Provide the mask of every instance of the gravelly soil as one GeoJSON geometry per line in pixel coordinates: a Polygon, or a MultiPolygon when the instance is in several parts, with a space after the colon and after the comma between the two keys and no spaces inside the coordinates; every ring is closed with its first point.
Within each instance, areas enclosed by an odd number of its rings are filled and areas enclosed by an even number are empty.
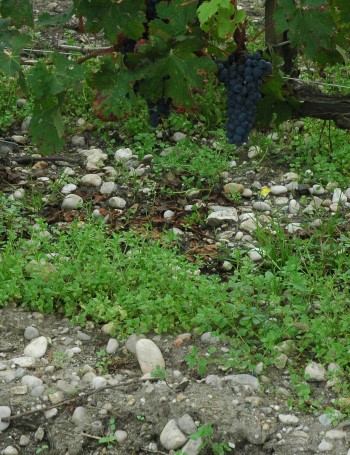
{"type": "MultiPolygon", "coordinates": [[[[57,414],[49,417],[42,411],[13,420],[9,428],[0,434],[0,453],[6,454],[9,446],[15,447],[19,454],[49,453],[54,455],[95,454],[121,454],[171,453],[161,446],[158,438],[169,419],[177,419],[186,413],[192,416],[197,425],[212,424],[214,430],[213,441],[231,443],[232,453],[239,455],[275,454],[279,455],[310,454],[320,453],[319,444],[324,440],[332,445],[331,450],[323,450],[325,454],[347,455],[350,445],[350,435],[346,421],[339,424],[339,439],[332,438],[331,425],[321,425],[316,415],[288,408],[288,397],[295,401],[288,372],[272,368],[259,376],[260,390],[244,385],[234,385],[230,381],[220,382],[226,376],[242,373],[232,368],[226,372],[210,364],[202,378],[195,369],[190,370],[185,359],[195,345],[199,348],[198,356],[206,355],[209,345],[196,336],[181,344],[176,342],[176,334],[157,336],[147,334],[160,348],[165,358],[167,374],[165,381],[135,383],[119,388],[112,388],[89,395],[79,395],[83,391],[90,391],[90,384],[81,380],[89,365],[96,374],[104,376],[110,383],[140,380],[142,374],[135,356],[125,348],[125,341],[117,338],[121,345],[115,354],[100,356],[111,337],[92,324],[81,330],[91,338],[85,341],[79,335],[79,328],[56,315],[44,315],[10,306],[0,310],[0,364],[5,365],[0,372],[0,406],[10,406],[13,415],[52,404],[52,394],[63,389],[60,380],[71,384],[78,380],[77,385],[67,388],[60,397],[64,399],[72,398],[71,403],[56,404],[57,414]],[[24,347],[29,343],[24,337],[24,329],[29,326],[35,326],[41,335],[51,340],[46,354],[33,365],[10,380],[9,371],[19,372],[12,359],[22,356],[24,347]],[[45,390],[43,396],[35,397],[20,389],[22,374],[42,378],[45,390]],[[115,419],[116,428],[128,432],[127,441],[121,444],[113,442],[110,447],[98,441],[99,437],[111,435],[115,429],[111,427],[110,419],[115,419]],[[71,419],[74,411],[80,405],[88,408],[92,420],[84,427],[75,426],[71,419]],[[298,419],[297,423],[281,423],[280,414],[294,414],[298,419]],[[78,346],[82,351],[69,358],[65,350],[78,346]],[[27,445],[20,445],[21,436],[28,436],[27,445]]],[[[338,395],[323,382],[312,384],[329,403],[338,395]]],[[[49,4],[52,11],[59,12],[67,2],[59,2],[53,7],[53,2],[34,1],[37,11],[46,11],[49,4]]],[[[50,222],[69,221],[69,214],[61,213],[58,201],[50,206],[50,213],[59,214],[50,222]]],[[[13,190],[12,185],[24,176],[12,169],[13,180],[8,188],[3,188],[7,193],[13,190]]],[[[223,353],[230,347],[230,341],[212,340],[223,353]]],[[[52,30],[46,38],[59,39],[61,35],[52,30]]],[[[200,453],[213,454],[213,450],[210,445],[200,453]]],[[[82,191],[82,196],[88,199],[92,195],[82,191]]],[[[202,237],[211,237],[209,232],[201,232],[202,237]]],[[[251,175],[251,178],[263,179],[262,175],[251,175]]],[[[269,179],[276,177],[270,171],[269,179]]],[[[159,207],[159,215],[165,210],[159,207]]],[[[97,202],[103,205],[101,197],[97,202]]],[[[47,175],[47,168],[42,175],[47,175]]]]}
{"type": "MultiPolygon", "coordinates": [[[[288,394],[289,374],[272,370],[260,377],[261,391],[255,390],[251,387],[234,385],[220,380],[235,373],[233,368],[229,371],[220,371],[210,365],[203,379],[193,370],[189,370],[185,357],[190,353],[194,345],[199,346],[199,354],[204,354],[210,346],[198,339],[190,339],[178,346],[173,335],[155,336],[149,335],[161,349],[165,359],[167,371],[166,381],[149,382],[101,391],[89,396],[81,396],[81,391],[92,390],[82,379],[77,386],[71,384],[77,376],[82,377],[88,364],[109,381],[113,379],[120,382],[140,379],[141,373],[135,357],[127,350],[123,339],[116,353],[106,357],[103,363],[97,352],[106,347],[109,337],[98,327],[90,326],[81,330],[92,338],[87,341],[79,341],[79,327],[72,326],[67,319],[24,311],[18,308],[9,307],[0,310],[1,362],[14,366],[11,359],[23,356],[23,349],[29,342],[22,337],[26,327],[35,326],[41,335],[49,338],[50,344],[44,357],[36,360],[34,366],[26,369],[26,374],[42,378],[45,389],[44,396],[37,398],[19,391],[21,380],[17,379],[7,382],[5,375],[6,370],[0,371],[1,384],[0,405],[11,407],[13,415],[45,405],[51,405],[55,393],[63,388],[63,380],[72,387],[62,394],[61,399],[75,399],[64,405],[55,404],[57,415],[49,418],[42,412],[19,418],[11,422],[10,427],[0,435],[0,450],[13,445],[22,455],[33,454],[39,448],[45,445],[49,447],[45,453],[56,454],[147,454],[151,443],[156,444],[159,451],[153,453],[168,453],[159,443],[159,436],[169,419],[177,419],[186,414],[191,415],[198,425],[212,424],[214,431],[213,441],[230,442],[236,445],[235,454],[268,454],[291,455],[297,453],[318,454],[317,446],[331,426],[322,426],[315,416],[289,411],[284,394],[288,394]],[[113,434],[109,426],[110,418],[115,419],[117,429],[124,430],[128,433],[127,441],[121,444],[114,443],[110,449],[95,438],[113,434]],[[71,420],[74,409],[79,406],[87,406],[91,417],[91,423],[83,427],[76,426],[71,420]],[[279,415],[291,413],[299,418],[297,423],[285,425],[279,421],[279,415]],[[82,351],[71,358],[65,355],[66,349],[79,346],[82,351]],[[22,435],[28,436],[30,442],[25,447],[18,445],[22,435]]],[[[330,453],[347,455],[350,440],[349,433],[345,432],[342,439],[332,440],[334,447],[330,453]]],[[[319,385],[319,393],[332,397],[333,393],[326,389],[324,383],[319,385]]],[[[230,343],[216,340],[216,347],[225,350],[230,343]]],[[[204,454],[214,453],[208,448],[200,452],[204,454]]]]}

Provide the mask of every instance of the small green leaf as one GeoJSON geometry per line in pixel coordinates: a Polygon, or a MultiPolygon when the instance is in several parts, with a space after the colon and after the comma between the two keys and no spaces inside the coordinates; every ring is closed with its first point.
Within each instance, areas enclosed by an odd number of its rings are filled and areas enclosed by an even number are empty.
{"type": "Polygon", "coordinates": [[[36,102],[33,113],[30,125],[30,134],[34,143],[38,146],[40,153],[47,154],[61,150],[64,144],[63,136],[64,128],[59,106],[59,102],[57,98],[52,96],[36,102]]]}
{"type": "Polygon", "coordinates": [[[71,18],[73,15],[74,7],[72,6],[65,11],[59,14],[53,15],[51,15],[47,12],[42,13],[39,17],[38,20],[38,27],[43,27],[52,26],[61,27],[65,25],[71,18]]]}
{"type": "Polygon", "coordinates": [[[0,3],[0,15],[4,18],[10,17],[12,23],[15,27],[20,28],[25,25],[32,27],[34,26],[33,6],[31,0],[2,0],[0,3]]]}

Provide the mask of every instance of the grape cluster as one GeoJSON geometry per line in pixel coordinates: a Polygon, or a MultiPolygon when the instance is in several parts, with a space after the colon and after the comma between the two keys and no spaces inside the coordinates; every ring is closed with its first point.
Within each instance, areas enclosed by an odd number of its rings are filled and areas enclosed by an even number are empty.
{"type": "Polygon", "coordinates": [[[217,61],[219,80],[224,83],[227,91],[227,116],[226,131],[228,142],[239,146],[248,140],[248,136],[254,125],[255,121],[256,104],[261,97],[260,90],[263,77],[270,73],[272,68],[271,63],[265,60],[259,51],[252,55],[246,54],[236,59],[233,55],[225,62],[217,61]]]}
{"type": "Polygon", "coordinates": [[[156,128],[159,124],[160,119],[164,117],[166,118],[170,115],[171,105],[171,100],[170,98],[164,99],[166,98],[159,98],[156,103],[153,102],[147,99],[148,100],[146,100],[149,112],[149,117],[150,125],[154,128],[156,128]]]}
{"type": "Polygon", "coordinates": [[[146,13],[147,21],[149,21],[153,20],[157,18],[156,6],[159,2],[161,0],[146,0],[146,13]]]}
{"type": "Polygon", "coordinates": [[[136,41],[125,37],[124,36],[120,43],[116,46],[116,48],[121,54],[132,53],[134,52],[136,41]]]}

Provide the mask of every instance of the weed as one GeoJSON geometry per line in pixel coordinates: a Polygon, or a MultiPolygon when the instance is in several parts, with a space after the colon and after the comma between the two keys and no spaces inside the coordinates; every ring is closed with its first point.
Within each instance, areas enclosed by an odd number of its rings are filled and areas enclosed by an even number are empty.
{"type": "Polygon", "coordinates": [[[49,446],[47,444],[43,444],[42,446],[37,448],[35,452],[37,454],[39,454],[47,450],[48,448],[49,450],[49,446]]]}
{"type": "Polygon", "coordinates": [[[109,368],[112,364],[112,361],[104,349],[102,349],[96,352],[96,356],[98,360],[95,364],[96,369],[98,370],[99,374],[104,374],[108,373],[109,369],[109,368]]]}
{"type": "MultiPolygon", "coordinates": [[[[199,448],[199,453],[202,449],[209,448],[211,452],[215,455],[223,455],[227,452],[231,452],[231,449],[227,443],[223,442],[214,442],[213,439],[214,430],[211,424],[201,425],[198,429],[198,431],[190,436],[190,439],[197,440],[201,438],[202,442],[199,448]]],[[[179,455],[183,452],[177,451],[174,455],[179,455]]]]}

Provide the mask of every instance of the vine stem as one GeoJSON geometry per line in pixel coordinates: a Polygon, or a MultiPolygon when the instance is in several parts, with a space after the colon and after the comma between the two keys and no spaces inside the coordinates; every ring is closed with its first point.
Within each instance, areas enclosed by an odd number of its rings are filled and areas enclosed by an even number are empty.
{"type": "Polygon", "coordinates": [[[67,405],[87,397],[107,390],[136,384],[140,384],[146,381],[155,381],[159,378],[151,378],[126,381],[118,384],[113,385],[109,385],[90,391],[82,393],[82,394],[69,399],[63,400],[55,404],[49,405],[42,408],[29,411],[26,411],[22,413],[7,417],[2,417],[0,422],[9,422],[18,419],[22,417],[31,415],[42,412],[46,412],[48,410],[65,405],[67,405]]]}
{"type": "Polygon", "coordinates": [[[94,58],[100,55],[109,55],[114,53],[115,51],[114,45],[106,49],[104,49],[98,50],[81,58],[76,61],[76,63],[81,64],[86,61],[90,59],[94,58]]]}

